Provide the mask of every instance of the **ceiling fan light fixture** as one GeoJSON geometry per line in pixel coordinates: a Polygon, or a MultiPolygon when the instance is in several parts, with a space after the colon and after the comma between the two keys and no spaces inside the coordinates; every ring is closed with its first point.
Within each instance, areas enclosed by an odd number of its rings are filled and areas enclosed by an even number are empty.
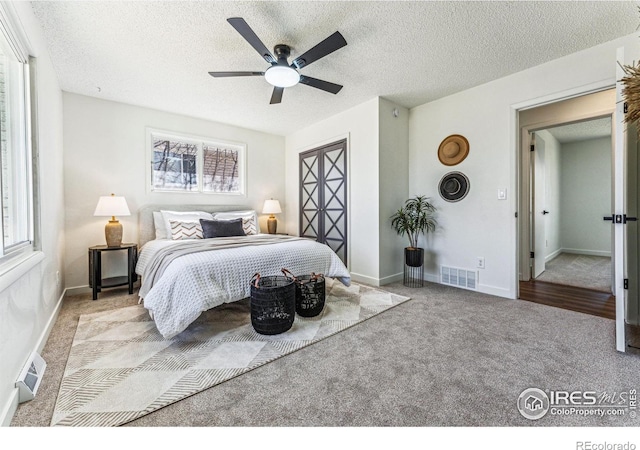
{"type": "Polygon", "coordinates": [[[264,75],[267,82],[274,86],[283,88],[295,86],[300,80],[300,76],[298,72],[291,67],[282,65],[274,65],[266,70],[264,75]]]}

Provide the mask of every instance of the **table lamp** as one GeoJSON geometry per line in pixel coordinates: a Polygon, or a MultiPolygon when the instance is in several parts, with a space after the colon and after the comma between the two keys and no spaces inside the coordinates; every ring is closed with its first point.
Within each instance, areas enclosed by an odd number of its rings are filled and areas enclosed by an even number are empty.
{"type": "Polygon", "coordinates": [[[109,247],[119,247],[122,242],[123,227],[122,226],[115,216],[129,216],[130,214],[125,198],[121,196],[115,196],[113,193],[109,196],[101,196],[95,209],[94,216],[111,216],[111,218],[105,227],[105,235],[108,248],[109,247]]]}
{"type": "Polygon", "coordinates": [[[265,201],[262,213],[265,214],[270,214],[270,215],[267,221],[268,233],[271,234],[276,234],[277,226],[277,221],[274,215],[275,214],[283,213],[278,200],[271,199],[265,201]]]}

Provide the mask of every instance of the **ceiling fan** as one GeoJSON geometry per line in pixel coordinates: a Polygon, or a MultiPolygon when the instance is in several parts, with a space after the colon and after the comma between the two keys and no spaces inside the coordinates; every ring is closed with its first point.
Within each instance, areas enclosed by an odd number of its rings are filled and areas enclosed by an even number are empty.
{"type": "Polygon", "coordinates": [[[309,50],[293,60],[291,64],[287,63],[291,48],[287,45],[279,44],[274,47],[274,55],[270,52],[246,22],[243,18],[229,18],[227,20],[261,56],[270,66],[263,72],[236,71],[218,72],[208,72],[212,77],[264,76],[267,82],[274,86],[270,104],[276,104],[281,102],[284,88],[293,86],[300,83],[328,92],[336,94],[341,90],[343,86],[333,83],[299,74],[298,70],[347,45],[346,39],[337,31],[327,38],[309,50]]]}

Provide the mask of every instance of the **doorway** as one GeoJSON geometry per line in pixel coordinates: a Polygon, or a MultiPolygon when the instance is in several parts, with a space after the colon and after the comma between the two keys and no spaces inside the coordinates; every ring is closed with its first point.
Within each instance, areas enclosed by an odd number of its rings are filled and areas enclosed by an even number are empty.
{"type": "Polygon", "coordinates": [[[616,310],[614,293],[613,262],[613,236],[611,222],[602,220],[613,212],[613,114],[615,107],[615,90],[611,89],[520,112],[523,143],[527,143],[521,174],[521,188],[527,201],[521,201],[522,211],[528,211],[528,220],[521,220],[521,242],[519,298],[562,308],[614,319],[616,310]]]}
{"type": "Polygon", "coordinates": [[[612,118],[608,116],[534,131],[534,150],[531,181],[532,203],[532,245],[534,252],[531,277],[538,281],[580,287],[609,293],[613,293],[612,255],[613,237],[610,222],[603,219],[610,217],[612,209],[612,118]]]}

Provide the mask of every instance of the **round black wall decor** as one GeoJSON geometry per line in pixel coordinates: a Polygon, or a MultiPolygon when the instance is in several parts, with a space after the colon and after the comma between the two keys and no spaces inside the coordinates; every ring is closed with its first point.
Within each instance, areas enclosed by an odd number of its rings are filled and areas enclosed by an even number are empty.
{"type": "Polygon", "coordinates": [[[443,176],[439,184],[439,192],[441,197],[448,202],[456,202],[461,200],[468,194],[470,186],[469,180],[466,175],[460,172],[449,172],[443,176]]]}

